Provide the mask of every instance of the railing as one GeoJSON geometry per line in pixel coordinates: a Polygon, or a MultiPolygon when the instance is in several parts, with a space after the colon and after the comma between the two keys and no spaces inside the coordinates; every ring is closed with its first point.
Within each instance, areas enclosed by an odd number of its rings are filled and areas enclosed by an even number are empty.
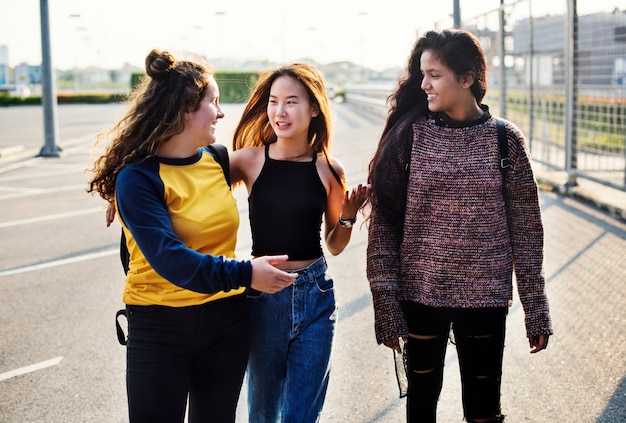
{"type": "MultiPolygon", "coordinates": [[[[550,3],[553,8],[550,15],[538,16],[531,13],[531,0],[511,1],[494,11],[463,21],[463,27],[476,35],[481,41],[489,64],[487,78],[489,88],[484,102],[490,106],[492,113],[514,122],[526,135],[533,160],[551,169],[567,172],[568,178],[565,189],[577,184],[576,178],[582,177],[626,192],[626,10],[595,10],[593,0],[579,0],[575,3],[580,10],[593,11],[579,17],[569,1],[550,3]]],[[[387,112],[386,100],[396,87],[392,84],[366,85],[345,86],[345,100],[359,107],[385,117],[387,112]]],[[[435,27],[451,27],[451,22],[435,27]]]]}
{"type": "Polygon", "coordinates": [[[344,95],[344,101],[351,103],[357,106],[361,109],[382,117],[385,117],[387,112],[387,106],[386,101],[389,96],[395,89],[395,85],[391,84],[349,84],[345,86],[344,95]]]}

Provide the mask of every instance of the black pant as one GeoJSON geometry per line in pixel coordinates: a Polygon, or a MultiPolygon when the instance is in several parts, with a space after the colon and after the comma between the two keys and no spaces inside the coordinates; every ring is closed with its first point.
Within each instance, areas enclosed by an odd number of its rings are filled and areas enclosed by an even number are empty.
{"type": "Polygon", "coordinates": [[[489,421],[502,421],[500,402],[501,379],[506,319],[509,307],[464,309],[458,308],[435,308],[412,302],[403,302],[402,306],[409,330],[409,337],[407,346],[409,374],[409,387],[407,399],[407,422],[436,422],[437,404],[442,386],[445,355],[451,326],[453,331],[460,367],[464,416],[469,423],[476,419],[485,419],[489,421]]]}
{"type": "Polygon", "coordinates": [[[236,409],[250,349],[250,324],[248,306],[244,294],[194,306],[177,308],[158,306],[127,306],[128,330],[127,359],[127,388],[130,422],[135,423],[184,422],[187,401],[189,397],[189,422],[204,422],[231,423],[235,421],[236,409]]]}

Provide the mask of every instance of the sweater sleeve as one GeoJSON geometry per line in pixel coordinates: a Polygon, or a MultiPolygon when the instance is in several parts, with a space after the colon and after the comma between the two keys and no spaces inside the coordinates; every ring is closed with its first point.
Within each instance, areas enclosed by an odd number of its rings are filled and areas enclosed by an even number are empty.
{"type": "MultiPolygon", "coordinates": [[[[376,339],[379,344],[392,339],[408,336],[408,327],[400,305],[399,286],[401,278],[401,269],[400,250],[402,239],[402,222],[392,223],[381,206],[374,197],[368,226],[367,263],[366,271],[372,295],[375,323],[375,331],[376,339]]],[[[401,205],[406,203],[406,174],[400,172],[401,166],[386,166],[384,172],[378,172],[379,176],[386,179],[386,192],[388,204],[401,205]]],[[[401,149],[393,159],[403,163],[410,159],[402,157],[404,153],[401,149]]],[[[406,208],[397,211],[403,216],[406,208]]]]}
{"type": "Polygon", "coordinates": [[[150,265],[159,275],[171,283],[185,289],[200,293],[210,294],[251,285],[252,267],[250,260],[227,259],[222,256],[214,256],[200,253],[189,248],[175,234],[163,195],[163,185],[155,172],[149,172],[139,166],[128,166],[120,171],[116,181],[116,197],[117,207],[121,220],[131,233],[139,248],[150,265]]]}
{"type": "Polygon", "coordinates": [[[532,169],[524,137],[520,130],[508,122],[509,129],[507,133],[512,166],[507,175],[504,194],[507,211],[512,247],[514,270],[517,283],[518,292],[524,311],[527,336],[534,336],[542,334],[552,334],[552,327],[547,296],[545,290],[545,278],[543,268],[543,261],[544,235],[539,202],[537,184],[532,169]]]}
{"type": "Polygon", "coordinates": [[[371,212],[368,230],[367,263],[367,273],[373,300],[376,339],[379,344],[391,339],[408,336],[408,328],[400,306],[399,293],[400,264],[399,255],[400,240],[394,227],[388,224],[374,205],[371,212]]]}

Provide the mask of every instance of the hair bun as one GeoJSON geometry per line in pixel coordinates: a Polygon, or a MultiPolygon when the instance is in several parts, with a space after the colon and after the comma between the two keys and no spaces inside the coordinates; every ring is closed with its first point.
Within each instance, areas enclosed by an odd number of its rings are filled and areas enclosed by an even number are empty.
{"type": "Polygon", "coordinates": [[[168,52],[154,49],[147,55],[145,63],[146,72],[151,78],[156,80],[165,77],[169,72],[175,68],[176,64],[176,59],[168,52]]]}

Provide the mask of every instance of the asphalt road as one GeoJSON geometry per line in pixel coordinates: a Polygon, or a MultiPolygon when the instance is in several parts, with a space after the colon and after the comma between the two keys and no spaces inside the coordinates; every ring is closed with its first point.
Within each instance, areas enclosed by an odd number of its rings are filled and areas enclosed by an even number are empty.
{"type": "MultiPolygon", "coordinates": [[[[60,158],[34,157],[43,145],[43,115],[40,107],[0,108],[0,151],[12,152],[0,158],[0,423],[45,422],[127,422],[125,387],[125,350],[116,340],[113,317],[121,305],[123,274],[118,257],[119,225],[105,228],[103,201],[85,193],[87,179],[84,173],[97,155],[92,145],[95,133],[111,125],[124,109],[121,105],[59,106],[59,146],[63,149],[60,158]]],[[[546,276],[555,332],[546,351],[530,356],[523,326],[523,314],[518,300],[510,310],[504,364],[502,408],[509,422],[626,422],[626,223],[578,201],[547,192],[540,193],[546,233],[546,276]]],[[[338,257],[328,257],[329,269],[336,282],[339,315],[330,386],[321,422],[359,423],[404,421],[405,400],[398,398],[391,351],[375,344],[371,300],[365,274],[366,229],[357,223],[350,246],[338,257]]],[[[355,111],[347,104],[336,104],[333,154],[346,166],[349,185],[364,182],[367,164],[382,129],[382,120],[355,111]]],[[[445,380],[439,408],[439,422],[462,422],[458,368],[453,346],[449,346],[445,380]]],[[[240,257],[249,257],[250,246],[245,193],[235,190],[242,216],[238,252],[240,257]]],[[[227,144],[242,105],[223,105],[227,117],[218,124],[218,141],[227,144]]],[[[238,422],[246,422],[245,388],[238,413],[238,422]]]]}

